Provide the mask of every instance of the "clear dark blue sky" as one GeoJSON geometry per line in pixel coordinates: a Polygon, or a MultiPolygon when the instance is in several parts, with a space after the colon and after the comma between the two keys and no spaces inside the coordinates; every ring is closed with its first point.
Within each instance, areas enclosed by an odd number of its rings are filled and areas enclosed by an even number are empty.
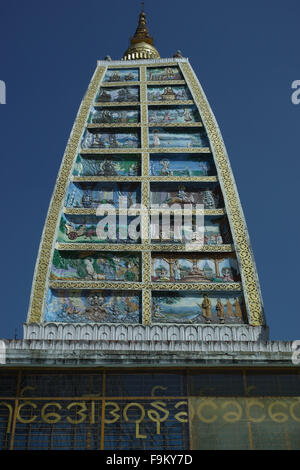
{"type": "MultiPolygon", "coordinates": [[[[271,339],[300,339],[299,281],[300,277],[299,166],[300,105],[293,105],[290,98],[292,81],[300,78],[299,32],[300,0],[185,0],[144,1],[149,28],[161,57],[171,57],[178,48],[189,59],[207,95],[222,132],[235,176],[247,222],[260,280],[271,339]]],[[[20,338],[27,312],[32,279],[42,229],[61,160],[74,119],[98,60],[109,54],[114,59],[120,59],[128,45],[128,39],[135,31],[140,5],[138,1],[111,0],[106,2],[99,0],[2,0],[0,7],[0,79],[7,83],[7,105],[0,105],[1,159],[1,299],[0,338],[12,338],[16,327],[20,338]]]]}

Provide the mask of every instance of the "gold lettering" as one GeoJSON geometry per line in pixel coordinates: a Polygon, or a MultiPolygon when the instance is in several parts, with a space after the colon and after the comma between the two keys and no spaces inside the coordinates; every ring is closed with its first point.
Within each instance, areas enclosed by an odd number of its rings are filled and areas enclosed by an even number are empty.
{"type": "Polygon", "coordinates": [[[141,410],[141,415],[139,419],[135,421],[136,425],[136,438],[141,438],[143,439],[148,437],[145,435],[140,434],[139,427],[140,424],[143,420],[145,416],[145,412],[144,407],[140,404],[136,402],[133,402],[126,405],[123,411],[123,414],[125,421],[129,421],[127,414],[128,409],[134,406],[135,406],[141,410]]]}
{"type": "Polygon", "coordinates": [[[217,405],[214,403],[212,399],[204,399],[204,401],[198,405],[197,412],[198,418],[202,421],[206,423],[212,423],[217,420],[218,416],[217,415],[213,415],[211,418],[205,417],[203,416],[202,411],[205,406],[213,408],[215,410],[217,409],[217,405]]]}
{"type": "Polygon", "coordinates": [[[147,414],[152,421],[156,422],[156,434],[160,434],[160,423],[165,421],[168,417],[169,416],[169,412],[166,408],[167,404],[163,402],[159,401],[158,401],[150,403],[152,404],[150,405],[157,409],[155,410],[148,410],[147,414]],[[164,416],[160,417],[160,415],[157,410],[164,412],[164,416]]]}
{"type": "Polygon", "coordinates": [[[166,389],[167,391],[167,387],[160,386],[158,385],[159,386],[154,386],[151,391],[151,396],[155,396],[155,394],[156,390],[160,389],[165,391],[166,389]]]}
{"type": "Polygon", "coordinates": [[[20,414],[21,409],[25,406],[32,406],[35,410],[37,407],[38,406],[34,403],[29,401],[26,401],[19,405],[17,411],[17,420],[25,424],[32,423],[37,417],[36,415],[31,417],[31,418],[26,419],[21,417],[20,414]]]}
{"type": "Polygon", "coordinates": [[[264,414],[259,418],[255,418],[249,413],[251,413],[250,408],[254,406],[259,406],[257,407],[263,408],[265,407],[264,403],[263,403],[257,399],[253,398],[249,399],[246,399],[246,406],[248,407],[249,415],[249,420],[252,422],[258,423],[264,421],[266,414],[264,414]]]}
{"type": "Polygon", "coordinates": [[[46,413],[47,408],[50,406],[54,406],[61,410],[62,408],[63,407],[59,404],[61,403],[53,402],[48,402],[50,403],[46,403],[42,408],[41,413],[42,421],[47,423],[50,424],[54,424],[60,421],[61,417],[58,413],[52,412],[50,412],[46,413]]]}
{"type": "Polygon", "coordinates": [[[231,406],[236,407],[236,409],[238,410],[234,411],[235,410],[229,411],[223,415],[224,422],[225,421],[232,423],[236,422],[240,420],[242,416],[242,408],[240,404],[236,401],[232,400],[227,400],[229,401],[224,402],[221,406],[223,409],[228,406],[231,406]]]}
{"type": "Polygon", "coordinates": [[[119,411],[120,411],[120,406],[115,402],[106,402],[105,405],[105,407],[110,406],[110,405],[115,407],[114,410],[110,410],[109,413],[115,418],[109,419],[105,418],[104,421],[104,423],[109,424],[115,423],[120,417],[120,415],[116,413],[119,411]]]}
{"type": "Polygon", "coordinates": [[[295,415],[294,411],[294,407],[300,404],[300,400],[298,397],[295,402],[293,402],[290,406],[290,412],[291,416],[295,421],[300,422],[300,417],[295,415]]]}
{"type": "Polygon", "coordinates": [[[9,412],[9,414],[7,426],[6,432],[8,435],[11,431],[12,418],[13,414],[13,409],[12,405],[9,404],[5,402],[0,402],[0,406],[4,406],[8,408],[9,412]]]}
{"type": "Polygon", "coordinates": [[[95,424],[95,402],[93,399],[91,402],[91,411],[90,420],[90,424],[95,424]]]}
{"type": "MultiPolygon", "coordinates": [[[[176,419],[181,422],[188,422],[188,415],[187,411],[182,411],[174,415],[175,419],[176,419]]],[[[176,409],[181,406],[183,405],[187,405],[187,401],[181,401],[177,403],[176,403],[175,407],[176,409]]]]}
{"type": "Polygon", "coordinates": [[[268,410],[269,415],[273,421],[280,423],[286,422],[288,419],[288,415],[282,412],[274,412],[273,409],[276,406],[282,406],[285,408],[287,408],[287,404],[282,401],[277,400],[275,401],[269,405],[268,410]]]}
{"type": "Polygon", "coordinates": [[[68,416],[66,420],[72,424],[77,424],[81,423],[86,419],[87,415],[83,413],[87,410],[86,402],[73,402],[68,405],[67,408],[69,411],[72,407],[77,406],[82,408],[78,411],[79,410],[76,410],[76,414],[77,414],[81,417],[78,419],[74,419],[68,416]]]}

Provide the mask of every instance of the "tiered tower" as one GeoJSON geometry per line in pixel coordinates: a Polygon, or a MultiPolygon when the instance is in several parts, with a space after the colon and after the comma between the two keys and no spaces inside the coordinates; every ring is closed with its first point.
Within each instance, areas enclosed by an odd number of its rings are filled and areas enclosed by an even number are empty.
{"type": "Polygon", "coordinates": [[[54,336],[72,337],[75,325],[78,339],[87,338],[87,325],[93,325],[93,334],[100,338],[104,330],[106,337],[128,339],[130,334],[141,340],[160,339],[171,336],[173,340],[183,340],[187,331],[203,335],[205,331],[211,339],[221,339],[224,331],[235,337],[253,340],[265,334],[263,309],[258,280],[246,226],[233,176],[220,131],[201,87],[187,59],[178,52],[170,59],[161,59],[148,32],[145,15],[142,11],[136,32],[121,61],[100,60],[76,118],[59,173],[44,230],[34,278],[30,308],[25,332],[27,338],[44,336],[50,327],[54,336]],[[166,231],[164,214],[169,211],[170,228],[166,231]],[[190,209],[189,219],[182,215],[190,209]],[[113,213],[104,212],[109,207],[113,208],[113,213]],[[204,329],[207,323],[214,327],[204,329]]]}
{"type": "Polygon", "coordinates": [[[124,463],[115,450],[272,449],[299,449],[299,368],[295,365],[292,342],[269,341],[255,265],[236,186],[220,131],[203,91],[187,59],[178,52],[171,58],[161,59],[153,44],[142,11],[137,29],[121,61],[99,61],[75,121],[60,169],[41,241],[33,283],[27,322],[24,326],[24,340],[0,340],[0,449],[95,449],[112,451],[111,463],[124,463]]]}

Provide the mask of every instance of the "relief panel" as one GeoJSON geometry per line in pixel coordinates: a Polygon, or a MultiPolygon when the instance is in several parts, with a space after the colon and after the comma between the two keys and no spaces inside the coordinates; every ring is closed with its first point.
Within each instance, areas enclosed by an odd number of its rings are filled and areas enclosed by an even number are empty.
{"type": "Polygon", "coordinates": [[[45,319],[46,322],[60,322],[79,323],[83,322],[118,323],[139,323],[141,320],[141,296],[139,293],[127,291],[111,291],[107,290],[103,291],[77,290],[63,289],[65,290],[53,290],[49,289],[47,296],[45,319]]]}
{"type": "Polygon", "coordinates": [[[203,156],[195,154],[168,154],[168,156],[164,155],[158,155],[152,154],[150,157],[150,174],[153,176],[173,177],[171,176],[211,176],[216,175],[216,169],[211,156],[203,156]]]}
{"type": "Polygon", "coordinates": [[[67,252],[55,250],[52,262],[50,280],[62,280],[67,281],[74,280],[97,281],[123,281],[127,282],[136,281],[141,281],[141,265],[140,254],[136,255],[129,253],[89,252],[67,252]]]}
{"type": "Polygon", "coordinates": [[[171,294],[167,292],[152,292],[152,323],[178,323],[205,324],[209,323],[234,324],[241,324],[246,323],[246,315],[243,297],[241,292],[231,293],[205,294],[198,292],[172,292],[171,294]]]}
{"type": "Polygon", "coordinates": [[[141,156],[132,154],[125,155],[99,155],[84,157],[78,154],[73,173],[74,176],[102,176],[106,177],[113,176],[137,176],[141,175],[141,156]]]}

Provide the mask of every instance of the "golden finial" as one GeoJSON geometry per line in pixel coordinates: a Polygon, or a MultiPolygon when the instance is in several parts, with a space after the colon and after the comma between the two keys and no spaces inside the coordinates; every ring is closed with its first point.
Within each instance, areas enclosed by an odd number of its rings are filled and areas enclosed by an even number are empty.
{"type": "Polygon", "coordinates": [[[153,43],[153,39],[150,35],[147,27],[146,20],[146,15],[144,11],[144,2],[141,3],[142,8],[139,17],[138,25],[136,31],[134,35],[130,40],[130,46],[125,53],[122,60],[129,60],[144,59],[149,58],[151,59],[160,57],[158,51],[154,48],[153,43]]]}

